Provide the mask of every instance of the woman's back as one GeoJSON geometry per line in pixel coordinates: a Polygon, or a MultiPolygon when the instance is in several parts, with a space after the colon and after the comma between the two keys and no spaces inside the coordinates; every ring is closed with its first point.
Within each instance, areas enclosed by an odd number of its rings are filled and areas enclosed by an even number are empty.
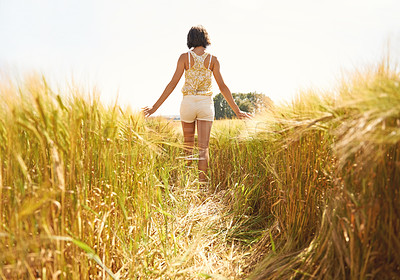
{"type": "Polygon", "coordinates": [[[212,89],[212,71],[211,69],[212,55],[205,52],[200,55],[193,51],[189,51],[187,54],[187,60],[185,64],[185,83],[182,89],[183,95],[201,95],[210,96],[213,94],[212,89]]]}
{"type": "Polygon", "coordinates": [[[205,52],[206,47],[211,44],[209,38],[207,31],[201,26],[196,26],[191,28],[188,34],[187,41],[188,48],[193,50],[181,55],[178,60],[176,70],[171,80],[160,97],[152,107],[147,107],[143,109],[145,116],[149,116],[156,111],[175,88],[184,73],[185,73],[185,83],[182,89],[183,96],[182,100],[180,113],[183,133],[184,137],[184,147],[189,159],[192,153],[195,140],[194,133],[197,125],[199,153],[198,165],[200,182],[206,182],[209,157],[208,149],[211,129],[214,118],[214,107],[212,97],[212,75],[214,75],[216,81],[223,95],[230,106],[239,118],[245,118],[249,116],[240,110],[235,102],[229,89],[225,84],[220,73],[220,66],[217,58],[205,52]]]}

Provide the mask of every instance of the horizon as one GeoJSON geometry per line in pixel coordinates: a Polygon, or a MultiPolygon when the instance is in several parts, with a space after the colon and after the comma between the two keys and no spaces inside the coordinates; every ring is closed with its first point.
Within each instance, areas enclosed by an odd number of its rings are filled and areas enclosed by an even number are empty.
{"type": "MultiPolygon", "coordinates": [[[[374,1],[349,1],[341,0],[334,3],[318,2],[312,0],[276,2],[259,0],[241,1],[206,1],[200,6],[182,0],[169,2],[157,1],[140,2],[124,1],[113,3],[106,1],[62,1],[54,4],[51,0],[33,1],[0,1],[0,38],[4,41],[0,45],[0,71],[18,74],[38,71],[46,76],[52,85],[64,86],[71,80],[91,88],[96,86],[100,91],[101,100],[107,103],[114,102],[117,97],[120,105],[128,105],[134,110],[153,105],[173,75],[179,55],[186,51],[186,35],[192,25],[202,24],[210,34],[212,45],[206,50],[217,57],[221,63],[221,73],[232,93],[256,92],[265,94],[276,103],[288,102],[302,89],[316,88],[329,90],[336,85],[343,72],[378,63],[388,50],[395,58],[399,57],[400,21],[397,13],[400,9],[400,3],[394,0],[374,1]],[[224,20],[220,20],[221,14],[230,14],[224,20]]],[[[175,90],[154,115],[178,115],[182,95],[180,91],[184,78],[183,76],[175,90]]],[[[218,85],[213,81],[214,96],[219,93],[218,85]]]]}

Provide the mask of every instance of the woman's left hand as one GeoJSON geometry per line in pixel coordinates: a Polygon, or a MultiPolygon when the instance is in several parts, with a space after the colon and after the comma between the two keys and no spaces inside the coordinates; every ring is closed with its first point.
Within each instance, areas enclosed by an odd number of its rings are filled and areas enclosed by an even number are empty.
{"type": "Polygon", "coordinates": [[[144,112],[145,117],[148,117],[153,114],[156,110],[152,107],[145,107],[143,108],[142,109],[143,114],[144,112]]]}

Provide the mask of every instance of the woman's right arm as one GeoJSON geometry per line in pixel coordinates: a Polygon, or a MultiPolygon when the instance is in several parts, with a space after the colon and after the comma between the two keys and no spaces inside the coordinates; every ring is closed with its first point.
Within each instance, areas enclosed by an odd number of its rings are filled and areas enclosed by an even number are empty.
{"type": "Polygon", "coordinates": [[[241,111],[238,106],[235,102],[234,100],[231,92],[225,83],[220,72],[220,65],[218,59],[215,57],[213,57],[212,69],[214,77],[217,83],[222,94],[236,115],[239,119],[248,118],[252,115],[251,114],[241,111]]]}

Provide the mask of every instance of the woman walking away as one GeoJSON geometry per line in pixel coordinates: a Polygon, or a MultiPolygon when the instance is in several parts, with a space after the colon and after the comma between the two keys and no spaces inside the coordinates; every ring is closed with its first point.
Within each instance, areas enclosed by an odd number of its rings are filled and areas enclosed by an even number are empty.
{"type": "Polygon", "coordinates": [[[207,170],[209,159],[209,142],[211,129],[214,118],[214,108],[212,96],[212,73],[216,81],[222,94],[238,118],[249,118],[249,114],[241,111],[235,102],[229,89],[224,82],[220,72],[220,64],[217,57],[205,52],[208,45],[210,45],[210,40],[207,32],[203,26],[196,26],[191,28],[187,36],[187,45],[190,50],[179,57],[176,70],[171,80],[155,104],[151,107],[144,107],[143,111],[146,117],[152,115],[162,104],[176,87],[184,71],[185,71],[185,83],[182,89],[183,97],[180,109],[180,117],[182,125],[186,155],[191,155],[193,149],[195,137],[195,126],[197,122],[199,154],[199,161],[198,165],[200,182],[207,182],[207,170]]]}

